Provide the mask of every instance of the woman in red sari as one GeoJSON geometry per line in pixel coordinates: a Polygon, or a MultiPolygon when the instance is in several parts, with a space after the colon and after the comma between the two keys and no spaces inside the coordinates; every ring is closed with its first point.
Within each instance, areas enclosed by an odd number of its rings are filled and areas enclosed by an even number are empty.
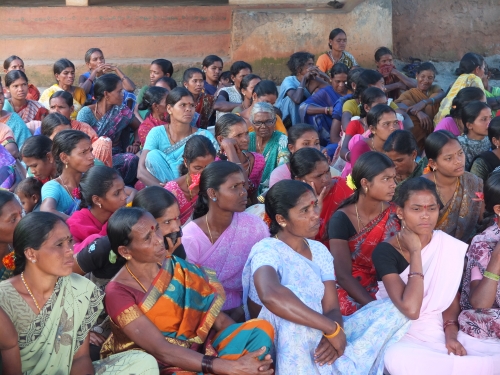
{"type": "Polygon", "coordinates": [[[197,68],[189,68],[184,72],[183,81],[184,86],[193,96],[195,104],[195,116],[193,120],[198,128],[207,129],[214,110],[214,96],[208,94],[204,92],[204,85],[203,72],[197,68]]]}
{"type": "Polygon", "coordinates": [[[396,208],[393,203],[389,203],[393,198],[396,186],[395,180],[396,172],[393,162],[384,154],[370,151],[364,154],[359,158],[347,180],[348,185],[355,190],[353,195],[344,201],[330,219],[328,230],[330,250],[334,258],[334,267],[337,278],[339,302],[342,314],[346,316],[352,314],[363,306],[374,300],[377,290],[377,282],[375,270],[372,260],[372,253],[377,244],[394,235],[401,227],[396,215],[396,208]]]}
{"type": "Polygon", "coordinates": [[[303,181],[311,185],[318,197],[318,203],[321,207],[319,231],[314,239],[321,242],[329,248],[329,242],[327,229],[330,218],[344,200],[351,196],[353,192],[347,185],[345,179],[337,177],[332,178],[328,161],[324,154],[315,148],[309,147],[299,149],[294,153],[290,161],[290,168],[292,179],[303,181]]]}

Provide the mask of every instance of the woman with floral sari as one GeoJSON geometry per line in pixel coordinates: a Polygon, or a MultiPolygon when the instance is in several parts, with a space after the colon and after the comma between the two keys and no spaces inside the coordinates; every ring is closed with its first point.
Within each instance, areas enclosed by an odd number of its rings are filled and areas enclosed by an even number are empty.
{"type": "Polygon", "coordinates": [[[7,280],[13,275],[13,271],[15,267],[14,262],[15,259],[12,245],[13,241],[14,230],[23,215],[23,210],[21,205],[14,194],[4,190],[0,190],[0,257],[3,261],[0,265],[0,281],[7,280]]]}
{"type": "Polygon", "coordinates": [[[262,176],[259,188],[259,193],[261,193],[269,187],[269,181],[271,173],[274,169],[282,164],[287,163],[289,159],[289,151],[287,145],[287,136],[282,133],[275,130],[276,116],[274,109],[270,104],[263,102],[254,104],[250,116],[250,121],[255,129],[255,132],[250,133],[249,151],[258,153],[264,156],[266,163],[262,176]]]}
{"type": "Polygon", "coordinates": [[[140,157],[138,169],[138,178],[145,186],[162,186],[167,182],[180,177],[180,172],[179,168],[183,162],[183,155],[185,146],[188,140],[195,135],[203,135],[212,141],[216,150],[218,150],[218,146],[217,142],[211,133],[207,130],[194,127],[191,124],[195,111],[195,106],[192,94],[185,88],[177,87],[168,94],[166,101],[166,108],[169,114],[169,122],[162,126],[157,126],[150,130],[148,134],[140,157]]]}
{"type": "Polygon", "coordinates": [[[268,368],[272,362],[267,354],[271,348],[274,332],[270,324],[262,320],[256,320],[236,325],[233,320],[220,311],[225,299],[224,290],[213,271],[194,265],[174,256],[168,256],[158,224],[151,214],[139,208],[121,208],[108,221],[108,234],[113,251],[126,259],[126,263],[106,288],[105,304],[113,324],[113,334],[106,342],[101,353],[103,357],[120,352],[128,353],[135,348],[139,348],[151,354],[157,359],[161,374],[220,374],[269,375],[273,372],[268,368]]]}
{"type": "MultiPolygon", "coordinates": [[[[112,143],[112,167],[119,172],[127,186],[133,186],[137,180],[137,171],[139,158],[136,154],[139,150],[140,142],[136,133],[140,123],[128,106],[123,104],[123,88],[121,80],[117,75],[111,74],[104,74],[95,82],[94,89],[96,103],[83,108],[78,114],[77,120],[87,123],[92,126],[96,132],[98,137],[107,137],[111,139],[112,143]],[[134,141],[131,145],[131,131],[134,131],[134,141]]],[[[97,157],[105,152],[104,147],[96,147],[94,151],[97,157]]]]}
{"type": "Polygon", "coordinates": [[[201,174],[206,167],[215,160],[216,155],[216,151],[211,141],[203,135],[195,135],[186,142],[183,157],[183,163],[180,167],[180,177],[165,184],[165,189],[169,190],[177,199],[179,205],[180,213],[179,217],[181,225],[185,225],[190,219],[198,199],[200,178],[201,174]]]}
{"type": "Polygon", "coordinates": [[[475,234],[477,225],[482,215],[483,205],[481,197],[483,190],[483,181],[471,173],[465,171],[465,154],[456,137],[448,131],[442,130],[433,133],[427,137],[425,144],[425,153],[428,159],[428,164],[430,171],[422,176],[436,183],[438,194],[443,205],[441,209],[436,228],[464,242],[469,242],[475,234]]]}
{"type": "Polygon", "coordinates": [[[30,375],[55,374],[84,374],[123,375],[133,373],[138,373],[151,375],[158,374],[158,367],[153,357],[143,352],[135,351],[92,362],[89,355],[89,331],[103,308],[102,302],[104,295],[92,282],[81,276],[72,274],[73,260],[72,240],[68,227],[60,217],[51,213],[43,212],[35,212],[29,214],[18,224],[14,233],[14,245],[16,261],[15,277],[0,283],[0,306],[12,321],[17,331],[23,374],[30,375]]]}
{"type": "Polygon", "coordinates": [[[222,309],[236,321],[244,321],[241,277],[244,264],[253,245],[262,239],[269,236],[269,230],[262,220],[255,216],[244,212],[247,204],[246,178],[238,165],[227,161],[216,161],[207,166],[201,175],[198,200],[193,213],[193,220],[184,227],[183,243],[185,247],[188,261],[213,269],[225,290],[227,298],[222,309]]]}
{"type": "Polygon", "coordinates": [[[393,235],[399,230],[400,224],[396,214],[396,207],[390,202],[393,198],[396,186],[394,179],[396,174],[393,162],[386,155],[376,152],[369,151],[360,157],[353,168],[352,175],[348,176],[347,183],[350,188],[354,190],[354,194],[343,202],[331,218],[328,225],[329,247],[331,252],[335,259],[335,272],[338,284],[337,288],[342,315],[346,316],[352,314],[363,306],[374,300],[378,288],[371,255],[376,245],[393,235]]]}
{"type": "Polygon", "coordinates": [[[195,104],[195,115],[192,121],[192,125],[203,129],[207,129],[211,117],[214,111],[214,103],[215,99],[213,95],[210,95],[204,92],[204,85],[203,72],[197,68],[189,68],[184,72],[183,81],[184,86],[193,96],[195,104]]]}

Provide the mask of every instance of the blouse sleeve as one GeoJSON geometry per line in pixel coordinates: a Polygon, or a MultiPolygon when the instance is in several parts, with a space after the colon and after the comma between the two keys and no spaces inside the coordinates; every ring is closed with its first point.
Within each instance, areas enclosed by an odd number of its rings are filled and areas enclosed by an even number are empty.
{"type": "Polygon", "coordinates": [[[356,109],[357,105],[356,101],[353,99],[352,99],[345,102],[342,108],[342,112],[348,112],[353,115],[358,112],[357,111],[356,109]]]}
{"type": "Polygon", "coordinates": [[[160,149],[157,132],[159,131],[155,129],[159,129],[162,128],[161,125],[150,130],[146,137],[146,138],[143,149],[146,150],[150,150],[148,151],[160,149]]]}
{"type": "Polygon", "coordinates": [[[347,240],[357,233],[349,218],[344,212],[340,211],[336,211],[330,219],[328,226],[328,231],[329,239],[338,239],[347,241],[347,240]]]}
{"type": "Polygon", "coordinates": [[[489,173],[488,166],[487,166],[485,161],[480,157],[478,157],[473,163],[470,172],[482,179],[484,181],[486,181],[488,177],[489,173]]]}
{"type": "Polygon", "coordinates": [[[281,260],[277,252],[271,249],[264,246],[264,244],[258,243],[253,248],[257,247],[250,263],[251,265],[251,273],[252,275],[260,268],[264,266],[270,266],[278,272],[279,265],[281,264],[281,260]]]}
{"type": "Polygon", "coordinates": [[[408,262],[402,256],[393,246],[385,242],[380,242],[375,248],[372,254],[372,258],[375,268],[377,276],[377,280],[382,280],[382,277],[389,274],[399,274],[405,270],[408,266],[408,262]]]}
{"type": "Polygon", "coordinates": [[[139,299],[139,291],[136,293],[117,282],[112,281],[106,286],[105,293],[105,303],[106,311],[115,324],[122,328],[132,322],[136,319],[143,315],[137,304],[139,299]]]}
{"type": "MultiPolygon", "coordinates": [[[[336,279],[334,271],[334,265],[333,267],[334,258],[326,247],[321,243],[315,241],[313,245],[315,248],[313,259],[314,263],[318,264],[321,270],[321,275],[322,281],[335,281],[336,279]]],[[[310,240],[309,243],[313,243],[310,240]]]]}
{"type": "Polygon", "coordinates": [[[329,58],[327,54],[323,54],[319,56],[319,57],[316,64],[321,71],[326,73],[328,69],[328,62],[329,58]]]}
{"type": "Polygon", "coordinates": [[[353,136],[357,134],[361,134],[364,132],[364,128],[360,133],[360,122],[357,120],[352,120],[354,121],[350,121],[346,129],[345,134],[348,135],[353,136]]]}
{"type": "Polygon", "coordinates": [[[52,198],[57,202],[60,200],[61,196],[61,192],[59,188],[59,184],[55,181],[49,181],[42,186],[41,197],[42,202],[47,198],[52,198]]]}

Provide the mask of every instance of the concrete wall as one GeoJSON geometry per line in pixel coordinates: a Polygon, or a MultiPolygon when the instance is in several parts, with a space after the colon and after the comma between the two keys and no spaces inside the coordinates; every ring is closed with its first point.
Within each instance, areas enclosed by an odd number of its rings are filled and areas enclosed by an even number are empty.
{"type": "Polygon", "coordinates": [[[435,60],[459,60],[463,54],[470,51],[489,56],[500,53],[500,4],[498,0],[393,0],[393,23],[394,47],[396,55],[401,58],[416,57],[435,60]]]}
{"type": "Polygon", "coordinates": [[[392,0],[374,0],[358,1],[354,0],[350,2],[354,9],[335,10],[331,8],[264,10],[244,10],[234,9],[233,18],[231,53],[232,61],[243,60],[255,63],[254,69],[267,78],[278,80],[289,74],[283,67],[291,53],[299,51],[307,51],[313,53],[316,57],[328,50],[328,37],[331,30],[338,27],[346,31],[348,39],[347,51],[353,54],[359,63],[364,66],[372,66],[374,51],[381,46],[392,47],[392,0]]]}

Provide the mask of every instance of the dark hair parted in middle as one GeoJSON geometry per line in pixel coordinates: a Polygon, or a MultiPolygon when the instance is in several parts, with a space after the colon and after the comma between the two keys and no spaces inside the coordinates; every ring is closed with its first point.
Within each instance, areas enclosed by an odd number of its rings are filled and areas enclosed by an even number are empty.
{"type": "Polygon", "coordinates": [[[19,70],[12,70],[5,75],[5,83],[6,87],[10,87],[15,81],[19,79],[23,79],[26,83],[28,83],[28,79],[26,75],[23,71],[19,70]]]}
{"type": "Polygon", "coordinates": [[[66,91],[62,90],[58,91],[56,91],[56,92],[52,94],[49,100],[49,104],[52,99],[60,97],[64,99],[64,100],[68,106],[69,107],[73,106],[73,102],[74,103],[72,94],[66,91]]]}
{"type": "Polygon", "coordinates": [[[275,235],[281,230],[281,228],[276,219],[276,215],[280,215],[289,220],[289,212],[291,208],[295,207],[298,201],[303,194],[309,191],[314,194],[314,190],[309,184],[295,180],[281,180],[272,186],[267,192],[265,202],[265,211],[271,221],[270,228],[271,237],[275,235]]]}
{"type": "Polygon", "coordinates": [[[381,118],[384,114],[391,113],[396,114],[395,110],[390,107],[390,106],[383,104],[377,104],[377,105],[370,109],[371,110],[367,113],[366,120],[368,126],[376,127],[381,118]]]}
{"type": "Polygon", "coordinates": [[[424,147],[425,153],[428,159],[436,161],[441,153],[444,146],[451,141],[459,142],[455,135],[448,131],[444,130],[440,130],[432,133],[426,138],[424,147]]]}
{"type": "Polygon", "coordinates": [[[132,203],[132,207],[142,208],[152,214],[155,219],[163,216],[166,209],[177,203],[176,197],[172,193],[166,189],[158,186],[150,186],[138,192],[135,196],[132,203]]]}
{"type": "Polygon", "coordinates": [[[427,191],[431,192],[434,196],[440,209],[442,205],[439,197],[437,192],[435,183],[423,177],[415,177],[407,180],[402,183],[398,188],[395,195],[394,200],[395,204],[402,208],[403,208],[413,192],[427,191]]]}
{"type": "Polygon", "coordinates": [[[110,93],[116,89],[118,84],[122,80],[115,74],[109,73],[103,75],[95,80],[94,89],[94,97],[97,102],[101,101],[104,97],[106,92],[110,93]]]}
{"type": "MultiPolygon", "coordinates": [[[[65,125],[71,128],[71,124],[70,120],[61,114],[56,112],[57,113],[52,113],[48,115],[42,120],[41,127],[41,134],[45,136],[50,137],[58,126],[65,125]]],[[[69,130],[71,129],[66,129],[69,130]]]]}
{"type": "Polygon", "coordinates": [[[90,137],[84,133],[80,131],[72,130],[65,130],[60,132],[54,137],[52,149],[52,154],[56,163],[58,174],[62,173],[64,165],[60,158],[60,154],[63,153],[70,155],[80,141],[85,140],[90,141],[90,137]]]}
{"type": "Polygon", "coordinates": [[[201,69],[194,67],[193,67],[185,70],[183,76],[183,83],[188,83],[191,78],[192,78],[194,74],[200,74],[203,79],[203,73],[201,69]]]}
{"type": "Polygon", "coordinates": [[[308,174],[314,171],[317,162],[321,162],[323,161],[328,163],[327,159],[323,153],[316,149],[311,147],[306,147],[298,150],[293,154],[290,160],[290,168],[291,176],[292,180],[296,178],[302,178],[308,174]]]}
{"type": "Polygon", "coordinates": [[[112,186],[114,180],[121,177],[115,169],[105,166],[93,166],[84,174],[80,182],[81,199],[80,208],[89,208],[93,206],[92,197],[95,195],[103,199],[112,186]]]}
{"type": "Polygon", "coordinates": [[[480,101],[474,101],[469,103],[462,109],[461,114],[461,119],[464,126],[464,134],[468,134],[469,130],[467,126],[468,123],[474,123],[479,116],[481,112],[485,109],[491,108],[485,103],[480,101]]]}
{"type": "Polygon", "coordinates": [[[367,113],[364,107],[364,105],[371,107],[376,100],[380,98],[384,98],[387,99],[386,95],[380,88],[376,87],[370,87],[368,88],[362,92],[360,99],[360,117],[364,119],[367,115],[367,113]]]}
{"type": "Polygon", "coordinates": [[[193,162],[196,158],[205,156],[210,155],[215,158],[216,154],[215,148],[211,141],[206,137],[202,135],[194,135],[186,142],[183,154],[184,163],[180,164],[179,170],[181,175],[184,175],[188,173],[188,168],[186,164],[188,165],[193,162]]]}
{"type": "Polygon", "coordinates": [[[390,152],[394,151],[402,155],[412,155],[414,151],[418,151],[417,143],[415,138],[411,132],[407,130],[397,130],[391,133],[385,142],[383,148],[384,152],[390,152]]]}
{"type": "Polygon", "coordinates": [[[237,164],[227,161],[215,161],[206,167],[201,174],[198,199],[195,205],[193,213],[193,220],[203,216],[208,213],[209,208],[208,203],[209,199],[207,190],[211,188],[217,191],[221,185],[225,183],[230,175],[237,173],[242,173],[241,169],[237,164]]]}
{"type": "Polygon", "coordinates": [[[54,75],[56,74],[60,74],[67,68],[71,68],[74,70],[75,70],[75,66],[74,65],[69,59],[63,58],[56,61],[53,66],[53,71],[54,75]]]}
{"type": "Polygon", "coordinates": [[[318,135],[316,128],[312,125],[304,123],[299,123],[294,125],[288,129],[288,145],[292,145],[295,146],[296,142],[306,133],[310,132],[314,132],[318,135]]]}
{"type": "Polygon", "coordinates": [[[334,64],[329,73],[331,78],[333,78],[336,76],[334,75],[343,74],[348,74],[350,70],[345,64],[339,62],[335,64],[334,64]]]}
{"type": "Polygon", "coordinates": [[[255,85],[253,92],[254,93],[256,94],[257,98],[268,95],[273,95],[278,96],[278,92],[276,84],[273,81],[269,80],[261,80],[260,82],[255,85]]]}
{"type": "Polygon", "coordinates": [[[184,87],[176,87],[176,88],[169,92],[168,96],[167,94],[166,104],[169,105],[173,106],[179,102],[182,98],[190,96],[192,100],[193,99],[193,95],[184,87]]]}

